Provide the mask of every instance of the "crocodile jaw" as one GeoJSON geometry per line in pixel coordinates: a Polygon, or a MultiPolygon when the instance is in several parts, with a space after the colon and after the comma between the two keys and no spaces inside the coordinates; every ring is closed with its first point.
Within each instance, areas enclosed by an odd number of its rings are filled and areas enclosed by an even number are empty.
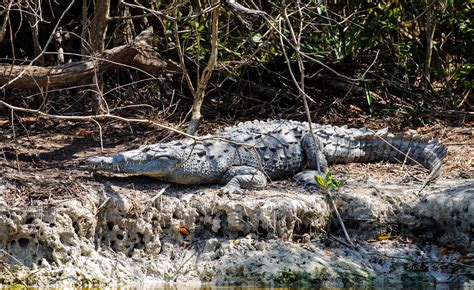
{"type": "Polygon", "coordinates": [[[140,174],[155,177],[162,177],[167,175],[173,171],[178,164],[178,160],[176,156],[166,155],[153,156],[137,150],[125,152],[109,157],[96,156],[87,158],[86,161],[87,166],[99,170],[117,172],[136,174],[140,174]]]}

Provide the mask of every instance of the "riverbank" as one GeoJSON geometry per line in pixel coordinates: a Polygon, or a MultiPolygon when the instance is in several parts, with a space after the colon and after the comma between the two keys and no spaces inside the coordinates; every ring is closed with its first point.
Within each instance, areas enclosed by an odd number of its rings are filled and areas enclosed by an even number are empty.
{"type": "Polygon", "coordinates": [[[62,136],[58,145],[38,146],[20,138],[16,156],[5,150],[0,161],[0,258],[0,283],[43,286],[80,285],[123,285],[149,282],[166,283],[206,283],[224,285],[279,285],[344,287],[370,285],[395,285],[424,281],[430,283],[471,283],[474,278],[473,234],[474,208],[474,179],[469,162],[461,162],[473,149],[468,145],[449,145],[450,151],[443,175],[419,194],[423,173],[414,167],[390,164],[361,164],[335,165],[330,168],[336,179],[346,181],[334,199],[356,248],[348,246],[323,192],[291,180],[275,181],[266,190],[250,191],[243,195],[219,195],[218,186],[170,186],[145,177],[114,174],[92,174],[84,169],[81,163],[85,156],[96,154],[88,149],[88,140],[62,136]]]}

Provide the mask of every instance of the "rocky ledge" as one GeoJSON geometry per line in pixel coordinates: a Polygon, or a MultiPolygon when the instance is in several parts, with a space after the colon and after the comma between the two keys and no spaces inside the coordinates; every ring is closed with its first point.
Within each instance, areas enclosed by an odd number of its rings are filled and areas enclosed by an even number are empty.
{"type": "MultiPolygon", "coordinates": [[[[335,196],[335,201],[356,247],[348,247],[322,191],[290,181],[279,181],[265,190],[248,192],[244,195],[219,195],[216,186],[187,187],[157,183],[147,178],[108,176],[89,180],[80,184],[82,195],[60,200],[36,201],[27,206],[10,205],[0,198],[0,283],[33,285],[108,284],[191,282],[218,284],[326,285],[335,286],[366,285],[384,285],[426,281],[432,283],[471,283],[474,278],[474,179],[439,180],[418,195],[419,184],[408,183],[396,185],[368,177],[363,179],[350,178],[335,196]]],[[[14,193],[16,187],[0,174],[0,197],[14,193]]]]}

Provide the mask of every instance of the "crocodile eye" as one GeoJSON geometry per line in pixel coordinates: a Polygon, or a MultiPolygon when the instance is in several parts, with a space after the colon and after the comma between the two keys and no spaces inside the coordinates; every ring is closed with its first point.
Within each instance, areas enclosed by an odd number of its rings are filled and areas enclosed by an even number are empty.
{"type": "Polygon", "coordinates": [[[176,156],[170,155],[164,155],[160,156],[156,159],[159,160],[176,160],[177,158],[176,156]]]}

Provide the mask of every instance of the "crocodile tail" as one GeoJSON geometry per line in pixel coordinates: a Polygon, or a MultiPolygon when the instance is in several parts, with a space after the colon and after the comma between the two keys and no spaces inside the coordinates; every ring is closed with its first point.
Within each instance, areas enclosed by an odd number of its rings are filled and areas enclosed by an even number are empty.
{"type": "Polygon", "coordinates": [[[428,140],[414,131],[403,133],[391,134],[385,129],[375,132],[365,128],[359,129],[351,129],[335,127],[327,127],[316,132],[321,136],[324,147],[324,153],[329,163],[368,162],[388,161],[396,163],[417,164],[421,165],[430,171],[430,180],[436,177],[439,173],[443,160],[446,156],[447,152],[447,147],[436,140],[428,140]]]}

